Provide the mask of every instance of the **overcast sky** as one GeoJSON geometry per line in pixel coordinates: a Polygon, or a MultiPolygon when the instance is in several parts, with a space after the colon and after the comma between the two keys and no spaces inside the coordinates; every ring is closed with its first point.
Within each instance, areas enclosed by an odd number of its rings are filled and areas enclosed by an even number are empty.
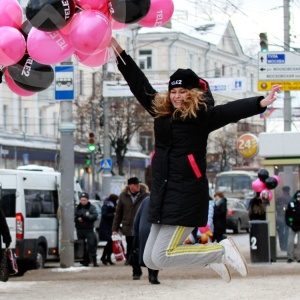
{"type": "MultiPolygon", "coordinates": [[[[233,9],[231,9],[231,14],[230,18],[232,22],[241,44],[244,50],[247,45],[259,44],[259,32],[267,32],[270,46],[269,45],[269,50],[281,50],[284,43],[284,29],[283,6],[284,0],[239,0],[240,4],[232,15],[233,9]],[[277,47],[272,45],[278,45],[277,47]]],[[[210,3],[214,9],[215,12],[219,11],[220,15],[215,15],[215,20],[221,19],[228,20],[229,16],[223,13],[221,8],[227,3],[233,7],[230,3],[235,4],[239,2],[235,0],[173,0],[175,7],[175,16],[179,12],[189,9],[189,20],[185,20],[184,23],[189,21],[197,27],[197,22],[202,23],[208,18],[202,13],[204,9],[200,7],[201,5],[206,7],[204,3],[210,3]]],[[[290,8],[291,15],[290,28],[291,38],[291,46],[300,47],[300,0],[290,0],[291,10],[290,8]]]]}

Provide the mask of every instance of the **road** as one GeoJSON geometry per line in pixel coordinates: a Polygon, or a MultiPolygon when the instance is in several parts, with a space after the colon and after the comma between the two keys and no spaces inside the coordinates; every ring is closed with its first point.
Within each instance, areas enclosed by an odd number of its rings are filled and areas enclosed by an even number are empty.
{"type": "MultiPolygon", "coordinates": [[[[253,264],[250,261],[249,238],[248,234],[241,234],[237,235],[231,235],[239,246],[249,264],[249,275],[245,278],[240,277],[237,273],[232,272],[232,281],[228,284],[220,279],[211,269],[202,268],[184,269],[175,268],[161,271],[159,275],[160,285],[150,285],[146,277],[147,269],[143,269],[144,274],[140,281],[133,281],[131,275],[131,267],[118,262],[113,266],[106,266],[102,265],[98,268],[88,267],[80,267],[76,262],[75,267],[68,269],[61,269],[58,264],[48,264],[44,270],[33,270],[26,272],[23,277],[11,277],[7,283],[0,283],[0,299],[36,299],[51,300],[55,299],[70,300],[78,299],[101,300],[112,299],[121,300],[148,300],[159,299],[166,300],[199,299],[203,300],[228,299],[253,299],[258,300],[275,299],[296,300],[300,299],[300,289],[296,286],[300,279],[300,264],[296,263],[288,264],[283,260],[275,263],[253,264]]],[[[103,250],[99,247],[99,254],[103,250]]]]}

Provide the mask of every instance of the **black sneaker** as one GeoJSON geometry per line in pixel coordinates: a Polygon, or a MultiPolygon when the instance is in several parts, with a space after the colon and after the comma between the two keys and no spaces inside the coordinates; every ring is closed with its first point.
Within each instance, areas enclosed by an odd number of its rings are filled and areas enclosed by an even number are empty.
{"type": "Polygon", "coordinates": [[[300,263],[300,260],[296,261],[299,263],[300,263]]]}
{"type": "MultiPolygon", "coordinates": [[[[288,258],[287,263],[292,263],[293,261],[293,259],[289,259],[288,258]]],[[[298,262],[299,262],[299,261],[298,260],[298,262]]]]}
{"type": "Polygon", "coordinates": [[[133,280],[140,280],[141,275],[133,275],[133,280]]]}

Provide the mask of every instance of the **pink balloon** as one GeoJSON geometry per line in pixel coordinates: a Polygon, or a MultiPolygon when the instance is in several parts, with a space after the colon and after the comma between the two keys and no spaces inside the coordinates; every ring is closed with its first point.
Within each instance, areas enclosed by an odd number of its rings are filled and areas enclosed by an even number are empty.
{"type": "Polygon", "coordinates": [[[76,0],[76,2],[81,8],[86,9],[93,9],[97,10],[102,8],[106,6],[108,7],[108,0],[76,0]]]}
{"type": "Polygon", "coordinates": [[[79,52],[75,52],[75,56],[76,56],[78,61],[84,65],[92,67],[95,67],[104,65],[109,59],[109,53],[108,49],[105,49],[101,51],[100,52],[93,55],[87,55],[79,52]]]}
{"type": "Polygon", "coordinates": [[[147,14],[142,20],[137,23],[140,25],[146,27],[150,27],[150,28],[162,26],[170,20],[173,14],[174,10],[174,4],[172,0],[151,0],[150,4],[150,8],[147,14]]]}
{"type": "Polygon", "coordinates": [[[9,26],[2,26],[0,29],[0,65],[7,66],[12,65],[16,63],[24,56],[26,49],[26,44],[25,39],[21,32],[17,29],[13,27],[9,26]]]}
{"type": "Polygon", "coordinates": [[[265,189],[261,191],[260,195],[260,199],[263,201],[266,200],[264,201],[268,200],[271,201],[273,199],[273,195],[271,191],[267,189],[265,189]]]}
{"type": "Polygon", "coordinates": [[[107,17],[102,13],[98,11],[94,10],[84,10],[74,16],[70,23],[70,35],[69,33],[70,40],[77,52],[89,55],[93,55],[99,52],[107,47],[111,39],[112,35],[111,23],[107,17]]]}
{"type": "Polygon", "coordinates": [[[261,179],[256,179],[256,180],[252,182],[252,187],[255,192],[260,192],[266,188],[265,183],[260,180],[261,179]]]}
{"type": "Polygon", "coordinates": [[[126,28],[129,24],[121,23],[111,18],[112,29],[114,30],[118,30],[126,28]]]}
{"type": "Polygon", "coordinates": [[[3,26],[10,26],[15,28],[18,29],[21,27],[23,15],[22,14],[22,8],[18,1],[14,0],[0,0],[0,27],[3,26]]]}
{"type": "Polygon", "coordinates": [[[29,32],[27,40],[27,47],[28,53],[32,59],[42,64],[54,64],[59,63],[65,60],[71,56],[75,51],[75,49],[70,41],[69,36],[64,33],[69,24],[61,30],[48,32],[40,30],[34,27],[29,32]]]}
{"type": "Polygon", "coordinates": [[[279,176],[278,175],[274,175],[271,177],[274,177],[277,181],[278,184],[276,185],[279,185],[281,180],[279,176]]]}
{"type": "Polygon", "coordinates": [[[10,90],[16,94],[20,96],[30,96],[35,94],[35,92],[33,92],[27,91],[21,88],[17,85],[15,83],[9,74],[8,69],[6,69],[4,74],[5,80],[10,90]]]}

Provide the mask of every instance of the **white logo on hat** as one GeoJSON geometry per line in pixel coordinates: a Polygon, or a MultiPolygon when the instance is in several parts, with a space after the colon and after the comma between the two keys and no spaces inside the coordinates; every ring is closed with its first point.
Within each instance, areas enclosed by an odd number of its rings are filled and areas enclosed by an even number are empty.
{"type": "Polygon", "coordinates": [[[175,80],[177,81],[173,81],[172,80],[171,85],[182,85],[182,80],[175,80]]]}

